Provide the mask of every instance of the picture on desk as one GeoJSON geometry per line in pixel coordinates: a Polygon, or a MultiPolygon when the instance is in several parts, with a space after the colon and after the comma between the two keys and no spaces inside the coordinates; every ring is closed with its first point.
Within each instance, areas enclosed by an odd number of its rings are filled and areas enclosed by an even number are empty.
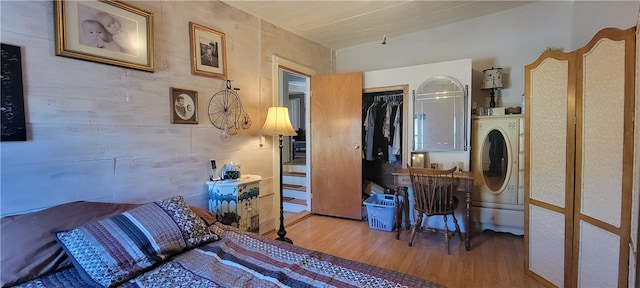
{"type": "Polygon", "coordinates": [[[416,168],[426,168],[429,160],[428,157],[428,152],[411,152],[411,167],[416,168]]]}

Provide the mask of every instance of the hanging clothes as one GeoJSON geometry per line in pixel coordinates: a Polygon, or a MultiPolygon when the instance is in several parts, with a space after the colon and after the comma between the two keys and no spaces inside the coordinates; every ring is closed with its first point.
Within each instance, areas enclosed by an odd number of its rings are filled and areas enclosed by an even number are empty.
{"type": "Polygon", "coordinates": [[[395,155],[400,155],[401,153],[402,144],[401,142],[402,122],[401,113],[397,113],[398,111],[402,111],[402,103],[400,103],[397,107],[395,116],[393,124],[394,130],[392,145],[392,153],[395,155]]]}
{"type": "Polygon", "coordinates": [[[376,115],[375,110],[376,103],[375,102],[371,105],[367,109],[365,120],[363,123],[365,131],[365,159],[371,161],[375,160],[373,153],[374,149],[373,144],[374,146],[374,141],[375,119],[376,115]]]}
{"type": "Polygon", "coordinates": [[[393,163],[397,162],[401,157],[401,130],[401,120],[402,102],[398,100],[402,95],[381,95],[375,96],[375,100],[367,106],[363,107],[363,111],[366,111],[363,122],[364,158],[369,161],[373,161],[379,159],[393,163]]]}

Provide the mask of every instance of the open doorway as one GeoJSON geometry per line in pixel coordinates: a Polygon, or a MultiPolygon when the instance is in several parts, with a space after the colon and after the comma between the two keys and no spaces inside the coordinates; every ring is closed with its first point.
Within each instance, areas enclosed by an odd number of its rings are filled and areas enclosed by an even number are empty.
{"type": "Polygon", "coordinates": [[[306,107],[307,97],[307,92],[309,89],[309,77],[292,72],[287,71],[283,71],[287,83],[285,84],[287,88],[288,101],[285,102],[289,108],[290,118],[293,127],[298,134],[295,136],[291,137],[291,147],[289,163],[299,165],[306,165],[306,160],[307,148],[306,141],[307,127],[305,122],[307,112],[306,107]]]}
{"type": "Polygon", "coordinates": [[[285,223],[290,223],[309,214],[311,210],[310,184],[308,186],[308,178],[309,167],[307,164],[310,144],[306,142],[307,126],[307,107],[310,84],[310,77],[281,68],[279,69],[280,83],[281,105],[289,107],[289,115],[293,128],[297,131],[297,136],[286,137],[283,146],[284,159],[283,172],[283,206],[285,223]]]}
{"type": "Polygon", "coordinates": [[[285,226],[298,220],[310,214],[311,209],[310,162],[310,144],[307,140],[309,123],[310,83],[310,77],[314,75],[316,71],[281,58],[274,56],[274,95],[279,106],[288,106],[291,123],[298,135],[284,138],[283,145],[283,205],[285,226]]]}

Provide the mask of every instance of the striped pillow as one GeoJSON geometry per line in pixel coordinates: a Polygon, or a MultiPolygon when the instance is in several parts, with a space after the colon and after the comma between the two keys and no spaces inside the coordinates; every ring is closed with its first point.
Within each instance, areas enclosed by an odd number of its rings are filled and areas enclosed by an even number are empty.
{"type": "Polygon", "coordinates": [[[160,201],[146,204],[112,217],[68,231],[58,232],[55,237],[63,247],[84,280],[95,285],[107,287],[115,286],[134,277],[158,264],[165,259],[183,250],[209,241],[218,240],[218,236],[210,231],[206,224],[187,205],[182,196],[178,196],[160,201]]]}

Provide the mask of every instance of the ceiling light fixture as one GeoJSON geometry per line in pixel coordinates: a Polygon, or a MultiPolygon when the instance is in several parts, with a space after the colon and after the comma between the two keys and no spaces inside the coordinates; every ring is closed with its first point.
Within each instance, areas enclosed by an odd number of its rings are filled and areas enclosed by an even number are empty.
{"type": "Polygon", "coordinates": [[[385,34],[383,36],[383,40],[381,44],[384,45],[386,44],[387,37],[385,32],[385,34]]]}

